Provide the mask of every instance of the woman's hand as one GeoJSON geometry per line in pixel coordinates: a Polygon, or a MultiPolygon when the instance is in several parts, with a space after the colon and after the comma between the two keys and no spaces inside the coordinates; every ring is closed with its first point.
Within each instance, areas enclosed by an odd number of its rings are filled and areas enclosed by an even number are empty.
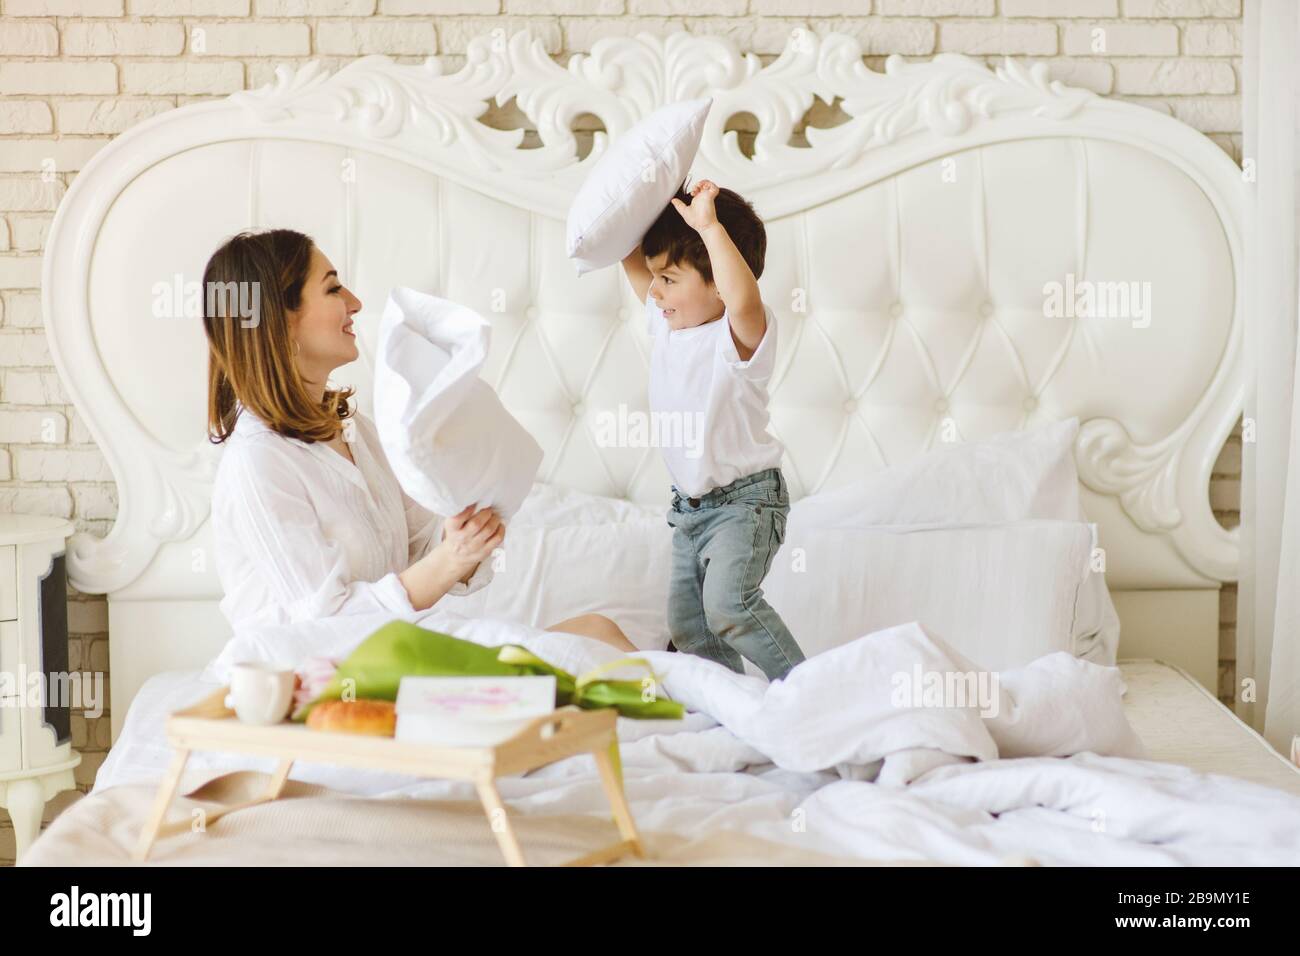
{"type": "Polygon", "coordinates": [[[413,607],[419,612],[434,605],[456,586],[456,580],[467,585],[478,567],[506,537],[506,525],[494,509],[487,507],[475,512],[473,504],[459,514],[442,520],[442,540],[398,577],[413,607]]]}
{"type": "Polygon", "coordinates": [[[467,578],[484,559],[491,556],[492,552],[504,539],[505,525],[494,508],[486,508],[475,511],[472,504],[458,514],[447,518],[444,523],[443,539],[438,546],[456,567],[466,572],[467,578]]]}
{"type": "Polygon", "coordinates": [[[398,576],[414,609],[423,610],[432,606],[453,589],[458,581],[466,584],[480,564],[504,540],[505,524],[493,508],[487,508],[476,511],[470,506],[458,514],[444,519],[442,540],[411,566],[398,576]]]}

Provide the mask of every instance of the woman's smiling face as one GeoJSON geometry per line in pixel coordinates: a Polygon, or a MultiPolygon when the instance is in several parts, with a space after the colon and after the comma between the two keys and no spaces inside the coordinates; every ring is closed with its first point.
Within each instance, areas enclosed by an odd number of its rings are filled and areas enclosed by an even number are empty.
{"type": "Polygon", "coordinates": [[[313,246],[309,274],[303,289],[301,309],[290,313],[290,330],[292,337],[298,344],[293,357],[306,380],[323,384],[334,369],[358,359],[359,354],[352,316],[361,309],[362,303],[339,280],[334,266],[321,251],[313,246]]]}
{"type": "Polygon", "coordinates": [[[674,330],[695,327],[720,318],[724,311],[724,304],[714,284],[706,281],[698,271],[688,263],[666,265],[667,253],[662,253],[653,258],[646,257],[646,264],[653,277],[649,292],[661,310],[670,328],[674,330]]]}

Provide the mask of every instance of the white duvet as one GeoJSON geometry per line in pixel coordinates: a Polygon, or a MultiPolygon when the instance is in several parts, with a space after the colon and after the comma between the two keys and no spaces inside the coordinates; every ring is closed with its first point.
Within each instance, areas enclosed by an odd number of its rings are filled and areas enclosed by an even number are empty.
{"type": "MultiPolygon", "coordinates": [[[[1027,856],[1047,865],[1293,865],[1300,861],[1300,798],[1271,788],[1149,760],[1122,711],[1120,671],[1056,652],[1014,671],[986,675],[915,622],[870,634],[809,659],[774,684],[683,653],[642,652],[662,679],[662,690],[689,709],[683,721],[618,721],[626,789],[641,828],[698,837],[721,827],[824,852],[873,858],[987,864],[1027,856]],[[974,691],[963,706],[927,697],[944,675],[969,675],[970,680],[949,687],[974,691]]],[[[298,660],[308,656],[345,653],[385,620],[359,616],[244,633],[203,675],[173,672],[151,678],[129,711],[122,736],[99,772],[94,789],[160,779],[172,755],[162,733],[164,716],[210,692],[232,660],[257,656],[298,660]]],[[[418,624],[490,645],[518,643],[573,673],[615,658],[619,652],[593,641],[494,619],[468,619],[435,608],[420,615],[418,624]]],[[[591,757],[575,757],[499,783],[504,798],[520,813],[609,813],[591,757]]],[[[368,796],[474,799],[471,785],[299,763],[291,777],[368,796]]],[[[192,755],[189,767],[272,770],[273,760],[202,752],[192,755]]]]}

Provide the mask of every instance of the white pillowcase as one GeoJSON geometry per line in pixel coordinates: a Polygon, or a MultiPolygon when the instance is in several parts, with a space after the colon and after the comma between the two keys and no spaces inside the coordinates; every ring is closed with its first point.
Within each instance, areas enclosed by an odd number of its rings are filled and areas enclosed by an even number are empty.
{"type": "MultiPolygon", "coordinates": [[[[808,656],[883,627],[916,619],[985,667],[1015,666],[1060,649],[1100,664],[1113,664],[1120,626],[1102,574],[1090,570],[1095,527],[1083,521],[1073,454],[1077,418],[1030,431],[1002,434],[981,442],[944,447],[831,492],[806,497],[793,503],[785,540],[762,587],[808,656]],[[813,565],[803,574],[791,570],[796,546],[813,565]],[[817,555],[828,553],[838,558],[821,565],[817,555]]],[[[646,505],[537,483],[506,534],[507,549],[524,527],[588,526],[590,533],[555,535],[548,543],[548,560],[499,609],[524,608],[568,616],[590,610],[608,614],[643,649],[663,648],[671,541],[663,506],[646,505]],[[549,606],[533,593],[545,590],[557,596],[549,606]],[[629,549],[639,557],[627,563],[629,549]]],[[[500,600],[490,584],[477,600],[500,600]]],[[[524,618],[541,626],[555,621],[524,618]]],[[[746,662],[746,673],[761,674],[746,662]]]]}
{"type": "Polygon", "coordinates": [[[683,182],[697,153],[711,99],[707,98],[678,102],[657,110],[615,139],[588,175],[571,204],[567,220],[567,253],[576,265],[578,275],[618,263],[633,251],[683,182]]]}
{"type": "Polygon", "coordinates": [[[493,579],[486,587],[467,595],[444,597],[437,606],[466,616],[504,618],[544,628],[585,613],[601,613],[614,620],[639,650],[666,650],[669,637],[666,620],[672,530],[661,515],[654,519],[596,523],[574,523],[545,528],[520,519],[509,524],[502,553],[495,558],[493,579]]]}
{"type": "Polygon", "coordinates": [[[999,757],[1068,756],[1092,749],[1095,753],[1137,759],[1150,759],[1149,752],[1130,724],[1121,706],[1116,706],[1127,690],[1120,670],[1061,655],[1047,655],[1024,668],[999,673],[999,713],[985,722],[997,743],[999,757]],[[1034,716],[1052,712],[1055,719],[1044,721],[1034,716]]]}
{"type": "Polygon", "coordinates": [[[529,492],[544,453],[530,433],[505,409],[495,392],[478,376],[488,351],[491,324],[479,314],[455,302],[403,287],[392,288],[382,318],[375,364],[374,419],[386,457],[405,492],[436,515],[453,516],[469,505],[494,506],[504,519],[513,515],[529,492]]]}
{"type": "MultiPolygon", "coordinates": [[[[1095,530],[1083,515],[1073,451],[1079,421],[1071,419],[1031,431],[1002,434],[981,442],[945,446],[899,466],[868,475],[849,486],[800,499],[792,506],[785,540],[764,583],[764,592],[809,656],[876,630],[915,619],[984,667],[1018,667],[1045,654],[1063,650],[1099,664],[1114,664],[1120,626],[1102,574],[1090,570],[1095,530]],[[795,548],[803,547],[806,572],[794,572],[795,548]]],[[[666,647],[666,605],[672,534],[665,521],[666,506],[647,505],[536,483],[506,533],[506,563],[524,572],[508,586],[495,582],[474,595],[443,599],[495,616],[513,616],[541,627],[590,610],[609,615],[641,650],[666,647]]]]}
{"type": "Polygon", "coordinates": [[[943,444],[907,462],[866,475],[852,484],[803,499],[809,517],[819,526],[862,526],[951,523],[990,523],[1028,519],[1083,520],[1073,448],[1078,429],[1078,418],[1072,418],[1032,430],[999,434],[978,442],[943,444]]]}
{"type": "Polygon", "coordinates": [[[512,526],[523,525],[550,527],[579,524],[585,525],[645,521],[666,523],[666,511],[671,497],[666,487],[663,505],[651,505],[625,499],[594,495],[557,485],[537,481],[514,518],[512,526]]]}
{"type": "Polygon", "coordinates": [[[1075,651],[1075,621],[1080,592],[1090,576],[1092,529],[1084,523],[1051,521],[1004,522],[990,525],[827,528],[808,521],[810,510],[794,504],[785,540],[762,587],[770,604],[780,614],[808,658],[872,632],[913,621],[984,668],[998,670],[1023,666],[1047,653],[1075,651]]]}
{"type": "MultiPolygon", "coordinates": [[[[863,528],[911,524],[989,524],[1006,521],[1045,520],[1088,523],[1079,494],[1079,480],[1073,451],[1079,423],[1075,417],[1028,431],[1003,433],[982,441],[942,446],[905,463],[869,475],[851,485],[800,500],[805,527],[863,528]]],[[[1114,665],[1119,641],[1119,619],[1102,573],[1091,573],[1083,588],[1075,625],[1075,654],[1095,663],[1114,665]]]]}
{"type": "MultiPolygon", "coordinates": [[[[810,657],[870,632],[914,620],[984,667],[998,669],[1021,666],[1047,653],[1076,650],[1077,613],[1081,591],[1090,576],[1091,526],[1073,522],[1033,521],[962,527],[876,527],[864,529],[809,528],[800,502],[793,507],[786,539],[764,584],[764,592],[810,657]]],[[[589,612],[604,613],[620,626],[639,650],[664,650],[668,643],[666,612],[671,561],[671,531],[662,515],[635,514],[620,521],[599,521],[602,515],[638,505],[567,491],[569,506],[588,498],[591,509],[557,519],[565,522],[550,527],[528,523],[543,514],[531,497],[507,531],[504,553],[495,560],[492,583],[471,595],[443,597],[440,607],[468,616],[505,618],[543,627],[589,612]]]]}

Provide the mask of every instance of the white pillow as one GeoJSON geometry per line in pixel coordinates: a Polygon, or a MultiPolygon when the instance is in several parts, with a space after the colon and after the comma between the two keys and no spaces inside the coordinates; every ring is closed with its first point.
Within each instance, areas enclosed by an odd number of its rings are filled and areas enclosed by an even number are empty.
{"type": "Polygon", "coordinates": [[[633,521],[666,522],[666,514],[671,495],[666,491],[663,505],[650,505],[625,499],[596,495],[557,485],[536,481],[530,492],[514,518],[512,526],[526,525],[550,527],[579,524],[604,524],[633,521]]]}
{"type": "Polygon", "coordinates": [[[913,620],[982,667],[997,670],[1023,666],[1044,655],[1060,651],[1075,653],[1076,614],[1081,591],[1089,578],[1093,531],[1088,524],[1058,521],[1028,521],[964,526],[818,527],[807,520],[807,511],[797,503],[791,512],[785,541],[776,555],[762,590],[809,658],[867,634],[913,620]]]}
{"type": "MultiPolygon", "coordinates": [[[[1088,523],[1079,494],[1079,481],[1073,450],[1078,431],[1078,418],[1071,418],[1033,430],[1000,434],[979,442],[944,445],[907,462],[869,475],[850,485],[803,499],[796,503],[806,527],[862,528],[912,524],[988,524],[1007,521],[1046,520],[1088,523]]],[[[1084,584],[1076,622],[1075,653],[1097,664],[1114,665],[1119,641],[1119,619],[1102,573],[1093,573],[1084,584]]]]}
{"type": "Polygon", "coordinates": [[[478,376],[488,351],[491,324],[478,313],[454,302],[401,286],[391,289],[381,322],[375,366],[374,419],[384,452],[401,486],[414,500],[436,514],[453,516],[471,504],[495,507],[504,519],[513,515],[529,492],[544,452],[528,431],[503,406],[495,392],[478,376]]]}
{"type": "Polygon", "coordinates": [[[655,111],[615,139],[587,176],[571,204],[567,220],[567,253],[576,265],[578,275],[618,263],[630,254],[685,180],[699,146],[711,98],[682,101],[655,111]]]}
{"type": "MultiPolygon", "coordinates": [[[[900,606],[898,623],[917,619],[929,627],[928,608],[939,607],[945,614],[961,605],[964,589],[954,589],[953,602],[921,600],[926,590],[967,570],[944,571],[945,555],[914,584],[889,565],[871,565],[871,548],[905,561],[919,547],[940,540],[964,553],[1042,546],[1033,573],[1073,574],[1072,555],[1082,533],[1092,542],[1093,526],[1083,521],[1073,449],[1077,418],[1030,431],[1001,434],[984,441],[944,447],[831,492],[806,497],[792,504],[786,541],[762,587],[775,607],[772,589],[796,546],[816,550],[824,530],[829,547],[839,541],[857,571],[841,568],[823,591],[805,588],[780,594],[797,622],[786,620],[807,655],[874,630],[859,604],[874,579],[915,596],[901,605],[871,604],[882,613],[900,606]],[[899,535],[945,529],[962,532],[950,539],[937,535],[900,542],[899,535]],[[971,527],[1012,522],[1007,541],[971,527]],[[865,566],[884,567],[889,573],[877,579],[861,576],[865,566]],[[796,534],[810,536],[798,546],[791,537],[796,534]]],[[[523,591],[554,589],[566,597],[547,610],[602,611],[619,623],[636,622],[625,628],[638,648],[653,649],[667,645],[663,626],[671,552],[671,529],[659,527],[668,508],[589,494],[537,482],[507,533],[506,543],[526,525],[550,527],[577,524],[603,526],[585,545],[577,534],[555,539],[573,547],[565,567],[550,575],[543,567],[523,591]],[[593,576],[590,589],[573,583],[568,566],[593,576]],[[643,555],[646,567],[625,561],[628,547],[643,555]],[[622,586],[624,572],[644,584],[644,591],[622,586]],[[604,593],[616,594],[618,599],[597,607],[604,593]],[[646,525],[624,535],[622,523],[646,525]],[[583,546],[600,549],[584,555],[583,546]]],[[[1079,588],[1030,597],[1040,603],[1007,613],[1034,624],[989,641],[995,658],[1020,646],[1039,654],[1063,649],[1100,664],[1114,664],[1120,626],[1102,574],[1091,572],[1090,560],[1079,588]],[[1067,633],[1060,634],[1059,614],[1067,601],[1072,604],[1067,633]]],[[[980,620],[962,626],[960,634],[982,634],[996,629],[980,620]]],[[[984,574],[985,589],[1006,578],[984,574]]],[[[969,648],[968,655],[986,666],[979,648],[969,648]]],[[[760,677],[762,672],[746,661],[746,672],[760,677]]]]}
{"type": "MultiPolygon", "coordinates": [[[[762,587],[809,657],[881,628],[915,620],[978,663],[989,668],[1017,667],[1053,651],[1076,652],[1080,593],[1090,577],[1091,526],[1074,522],[1032,521],[958,527],[931,526],[850,528],[818,527],[808,520],[807,499],[793,505],[786,538],[762,587]]],[[[490,584],[472,595],[443,597],[440,606],[460,614],[511,619],[542,627],[594,611],[612,618],[640,650],[664,650],[667,645],[666,607],[671,566],[671,531],[659,509],[538,484],[510,526],[490,584]]],[[[762,674],[746,661],[746,673],[762,674]]]]}
{"type": "Polygon", "coordinates": [[[662,516],[652,520],[577,524],[543,527],[516,520],[508,526],[502,554],[493,559],[494,577],[484,588],[467,595],[444,597],[437,606],[466,616],[504,618],[544,628],[584,613],[601,613],[614,620],[639,650],[666,650],[669,637],[666,620],[672,531],[662,516]]]}
{"type": "Polygon", "coordinates": [[[865,476],[852,484],[802,499],[810,520],[825,526],[853,526],[952,523],[990,523],[1028,519],[1083,520],[1073,448],[1078,431],[1078,418],[1071,418],[1033,430],[1003,433],[978,442],[943,444],[911,460],[865,476]]]}
{"type": "Polygon", "coordinates": [[[1084,751],[1136,759],[1151,759],[1147,749],[1127,719],[1121,701],[1126,690],[1120,670],[1061,655],[1045,656],[1022,669],[1015,669],[999,674],[999,706],[996,714],[986,720],[986,727],[997,743],[999,757],[1068,756],[1084,751]],[[1052,714],[1051,720],[1040,719],[1043,714],[1052,714]]]}

